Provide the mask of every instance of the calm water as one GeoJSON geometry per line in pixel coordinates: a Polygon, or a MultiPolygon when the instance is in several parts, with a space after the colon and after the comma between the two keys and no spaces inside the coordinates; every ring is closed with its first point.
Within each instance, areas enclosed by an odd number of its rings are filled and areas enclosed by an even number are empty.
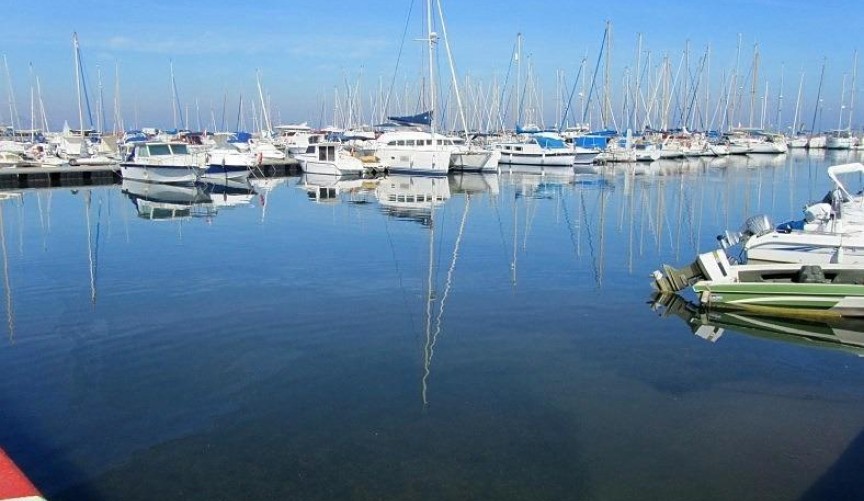
{"type": "Polygon", "coordinates": [[[503,173],[499,176],[464,175],[441,179],[392,177],[375,184],[346,183],[324,200],[306,193],[319,180],[294,177],[270,181],[243,195],[144,192],[140,185],[32,190],[1,203],[4,323],[0,329],[0,443],[51,499],[712,499],[834,499],[864,492],[864,360],[848,353],[764,339],[728,330],[713,343],[696,336],[682,320],[651,310],[648,276],[660,263],[682,264],[715,245],[715,235],[756,213],[769,213],[776,222],[798,217],[804,202],[821,197],[829,188],[824,166],[859,157],[793,155],[670,162],[663,175],[503,173]],[[437,201],[432,211],[410,202],[419,194],[437,201]],[[177,203],[155,206],[145,199],[159,196],[177,203]]]}

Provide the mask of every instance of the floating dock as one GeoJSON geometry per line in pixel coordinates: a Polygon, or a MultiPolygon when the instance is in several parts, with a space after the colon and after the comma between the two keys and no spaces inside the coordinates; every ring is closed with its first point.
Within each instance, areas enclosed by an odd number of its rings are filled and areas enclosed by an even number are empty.
{"type": "MultiPolygon", "coordinates": [[[[103,185],[110,185],[121,181],[119,164],[100,166],[78,165],[45,166],[7,167],[0,168],[0,189],[15,189],[28,188],[103,185]]],[[[279,164],[257,166],[252,169],[253,175],[260,177],[277,177],[295,174],[299,172],[299,163],[296,159],[290,158],[279,164]]]]}

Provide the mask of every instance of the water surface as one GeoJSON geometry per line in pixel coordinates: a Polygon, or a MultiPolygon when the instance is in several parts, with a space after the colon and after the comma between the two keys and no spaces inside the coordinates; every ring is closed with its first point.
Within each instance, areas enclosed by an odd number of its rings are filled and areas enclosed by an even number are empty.
{"type": "Polygon", "coordinates": [[[441,179],[394,177],[376,183],[296,177],[269,180],[246,192],[145,193],[129,185],[29,190],[0,203],[5,322],[0,347],[0,443],[50,499],[744,499],[835,498],[863,493],[859,467],[864,463],[864,363],[856,354],[770,340],[728,330],[713,342],[697,337],[680,319],[661,316],[649,306],[648,274],[662,263],[683,264],[716,245],[716,235],[758,212],[778,221],[800,217],[803,203],[820,197],[829,189],[825,166],[858,159],[858,155],[786,154],[664,163],[658,175],[632,176],[624,168],[584,174],[516,169],[495,176],[457,175],[441,179]]]}

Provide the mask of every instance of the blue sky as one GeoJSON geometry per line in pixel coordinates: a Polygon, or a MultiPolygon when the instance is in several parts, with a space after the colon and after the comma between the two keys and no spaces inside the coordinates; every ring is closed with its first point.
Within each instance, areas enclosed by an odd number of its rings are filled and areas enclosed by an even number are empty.
{"type": "MultiPolygon", "coordinates": [[[[122,112],[127,126],[172,126],[172,108],[169,63],[173,60],[176,83],[182,104],[190,107],[194,127],[196,99],[203,123],[209,123],[211,108],[221,122],[223,96],[228,93],[227,120],[233,129],[240,93],[248,103],[257,98],[255,71],[259,68],[275,121],[317,123],[324,108],[324,122],[332,122],[334,87],[345,97],[347,87],[360,83],[366,115],[380,83],[389,88],[411,0],[367,0],[362,2],[236,1],[171,2],[160,0],[125,2],[98,0],[54,3],[49,10],[39,2],[18,2],[4,13],[4,30],[0,50],[7,56],[18,112],[27,125],[30,114],[30,62],[40,82],[51,127],[78,121],[71,35],[78,32],[92,98],[97,86],[96,67],[101,68],[109,126],[113,103],[115,67],[119,67],[122,112]]],[[[667,54],[675,67],[689,39],[692,69],[710,43],[712,93],[718,93],[721,76],[732,71],[739,34],[742,40],[741,73],[748,72],[755,42],[760,48],[759,88],[769,85],[769,115],[775,116],[782,67],[785,76],[783,122],[792,121],[799,76],[804,72],[804,115],[809,126],[823,57],[828,58],[822,93],[823,103],[822,128],[836,128],[843,75],[847,74],[847,106],[851,81],[853,52],[858,48],[862,4],[849,0],[720,0],[708,3],[665,0],[605,3],[501,0],[494,2],[443,0],[448,32],[459,74],[489,85],[495,77],[502,81],[509,64],[517,31],[524,34],[524,54],[530,53],[535,76],[543,87],[546,121],[553,121],[556,69],[575,76],[583,56],[593,68],[607,19],[613,26],[612,85],[623,83],[624,68],[635,64],[637,32],[643,35],[643,51],[651,51],[654,66],[667,54]]],[[[417,0],[397,80],[398,91],[422,72],[420,44],[410,41],[421,33],[424,0],[417,0]]],[[[4,74],[0,87],[5,102],[8,88],[4,74]]],[[[2,107],[0,121],[9,121],[8,108],[2,107]]],[[[862,112],[855,114],[853,125],[860,127],[862,112]]]]}

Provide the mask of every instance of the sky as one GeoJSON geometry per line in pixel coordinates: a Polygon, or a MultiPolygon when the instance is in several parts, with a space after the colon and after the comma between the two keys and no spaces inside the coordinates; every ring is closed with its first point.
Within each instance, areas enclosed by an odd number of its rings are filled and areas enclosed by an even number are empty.
{"type": "MultiPolygon", "coordinates": [[[[402,98],[391,103],[390,114],[411,113],[415,109],[395,109],[417,102],[425,63],[424,44],[415,40],[425,32],[424,0],[381,0],[314,2],[264,0],[249,2],[214,0],[193,2],[81,0],[60,2],[19,2],[4,11],[4,28],[0,46],[8,67],[0,83],[0,99],[9,102],[9,81],[21,126],[29,128],[32,84],[37,76],[50,128],[78,124],[78,113],[72,33],[78,34],[91,105],[95,110],[100,72],[107,131],[114,123],[115,89],[119,87],[119,110],[127,129],[150,126],[170,129],[174,124],[171,66],[182,113],[188,111],[189,127],[225,122],[228,129],[236,128],[240,96],[244,99],[244,126],[251,129],[252,102],[258,103],[257,73],[274,123],[308,122],[314,126],[333,124],[336,94],[344,118],[349,90],[358,92],[362,122],[371,122],[375,100],[389,89],[402,98]]],[[[511,65],[517,32],[523,34],[523,63],[530,61],[539,96],[534,102],[544,123],[552,124],[561,107],[555,99],[559,71],[570,86],[584,58],[589,85],[607,22],[611,23],[610,79],[617,120],[622,121],[625,74],[635,75],[637,40],[641,36],[643,74],[655,76],[665,55],[675,72],[688,46],[691,78],[698,72],[700,58],[710,49],[699,96],[707,89],[712,103],[733,73],[740,39],[739,86],[748,106],[755,44],[759,44],[758,99],[768,90],[766,121],[777,130],[790,128],[803,75],[802,103],[799,122],[812,125],[823,60],[825,64],[817,129],[845,128],[851,109],[853,128],[861,128],[864,102],[850,108],[854,55],[864,14],[860,0],[721,0],[698,2],[668,0],[603,2],[499,0],[495,1],[441,0],[459,82],[469,81],[491,93],[493,82],[503,82],[511,65]]],[[[450,79],[445,59],[439,59],[440,79],[450,79]]],[[[9,105],[0,106],[0,123],[9,123],[9,105]]]]}

